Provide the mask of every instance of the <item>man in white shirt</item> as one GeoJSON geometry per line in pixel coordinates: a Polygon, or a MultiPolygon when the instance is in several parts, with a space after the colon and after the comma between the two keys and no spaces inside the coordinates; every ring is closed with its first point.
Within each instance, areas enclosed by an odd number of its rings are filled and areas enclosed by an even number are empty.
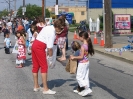
{"type": "Polygon", "coordinates": [[[9,31],[10,31],[11,34],[12,32],[12,23],[9,19],[7,25],[9,31]]]}

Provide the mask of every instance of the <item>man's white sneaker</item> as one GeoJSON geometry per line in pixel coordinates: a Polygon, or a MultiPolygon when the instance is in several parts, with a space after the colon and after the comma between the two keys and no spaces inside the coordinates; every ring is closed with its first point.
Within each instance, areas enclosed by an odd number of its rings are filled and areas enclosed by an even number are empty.
{"type": "Polygon", "coordinates": [[[56,94],[56,91],[53,91],[49,89],[48,91],[43,91],[43,94],[50,94],[51,95],[56,94]]]}
{"type": "Polygon", "coordinates": [[[88,95],[92,93],[92,90],[89,88],[87,88],[87,90],[86,88],[82,94],[83,97],[88,95]]]}
{"type": "Polygon", "coordinates": [[[41,87],[37,88],[34,88],[33,91],[36,92],[41,91],[41,87]]]}
{"type": "Polygon", "coordinates": [[[79,91],[77,90],[73,90],[74,93],[79,93],[79,91]]]}

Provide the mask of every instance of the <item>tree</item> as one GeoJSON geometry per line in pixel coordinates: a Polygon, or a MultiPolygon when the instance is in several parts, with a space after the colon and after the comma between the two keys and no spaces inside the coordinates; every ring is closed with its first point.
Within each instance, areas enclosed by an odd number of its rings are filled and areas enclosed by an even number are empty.
{"type": "MultiPolygon", "coordinates": [[[[26,6],[26,11],[25,16],[31,19],[35,17],[42,16],[42,7],[40,7],[36,5],[33,5],[29,4],[27,5],[26,6]]],[[[18,10],[17,16],[22,17],[22,5],[18,10]]],[[[50,17],[50,13],[48,9],[44,10],[46,11],[46,17],[50,17]]]]}
{"type": "MultiPolygon", "coordinates": [[[[102,31],[103,27],[103,15],[99,15],[100,23],[100,28],[102,31]]],[[[114,23],[114,14],[112,10],[112,23],[114,23]]],[[[115,24],[112,24],[112,29],[114,25],[115,24]]]]}
{"type": "Polygon", "coordinates": [[[5,8],[3,11],[0,11],[0,18],[8,16],[8,12],[5,8]]]}

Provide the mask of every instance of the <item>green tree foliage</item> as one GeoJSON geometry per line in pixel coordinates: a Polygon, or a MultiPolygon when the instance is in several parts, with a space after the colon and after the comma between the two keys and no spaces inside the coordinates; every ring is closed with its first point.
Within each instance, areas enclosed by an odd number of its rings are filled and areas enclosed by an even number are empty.
{"type": "MultiPolygon", "coordinates": [[[[35,17],[41,16],[42,14],[42,7],[40,7],[36,5],[33,5],[30,4],[26,5],[26,11],[25,16],[31,19],[35,17]]],[[[22,17],[22,5],[18,10],[17,16],[22,17]]],[[[46,17],[50,17],[50,13],[48,9],[44,10],[46,11],[46,17]]]]}
{"type": "MultiPolygon", "coordinates": [[[[103,15],[101,15],[99,16],[100,22],[100,29],[103,29],[103,15]]],[[[114,20],[114,14],[112,10],[112,26],[113,28],[114,20]]]]}
{"type": "Polygon", "coordinates": [[[3,11],[0,11],[0,18],[8,16],[8,12],[5,8],[3,11]]]}

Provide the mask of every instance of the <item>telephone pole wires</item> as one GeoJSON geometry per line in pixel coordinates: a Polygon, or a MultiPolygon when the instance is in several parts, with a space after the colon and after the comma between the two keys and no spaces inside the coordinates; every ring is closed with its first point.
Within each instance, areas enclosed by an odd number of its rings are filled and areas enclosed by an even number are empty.
{"type": "Polygon", "coordinates": [[[103,23],[104,25],[105,30],[104,32],[105,36],[104,34],[105,38],[105,46],[103,47],[108,48],[112,48],[113,47],[112,38],[112,15],[111,4],[111,0],[104,0],[104,10],[103,14],[104,16],[103,17],[105,18],[105,22],[103,23]]]}

